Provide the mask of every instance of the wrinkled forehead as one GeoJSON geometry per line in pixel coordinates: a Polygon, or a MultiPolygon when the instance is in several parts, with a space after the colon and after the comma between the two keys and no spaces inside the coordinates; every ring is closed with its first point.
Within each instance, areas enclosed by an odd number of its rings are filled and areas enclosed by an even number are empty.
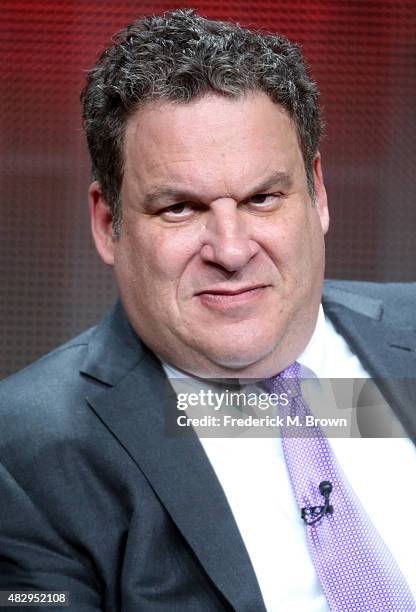
{"type": "Polygon", "coordinates": [[[296,127],[286,111],[262,92],[256,92],[237,98],[229,98],[214,94],[186,103],[159,101],[151,102],[139,109],[129,118],[124,139],[124,176],[147,183],[153,180],[198,181],[202,184],[216,177],[232,184],[243,177],[248,180],[257,178],[259,174],[277,171],[292,173],[303,173],[303,162],[296,127]]]}

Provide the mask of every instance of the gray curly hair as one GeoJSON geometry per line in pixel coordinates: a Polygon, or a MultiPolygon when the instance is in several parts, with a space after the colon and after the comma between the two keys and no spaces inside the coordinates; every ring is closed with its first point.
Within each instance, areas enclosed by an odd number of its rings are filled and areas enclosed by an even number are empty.
{"type": "Polygon", "coordinates": [[[185,103],[213,92],[229,97],[237,98],[248,92],[261,91],[286,110],[296,126],[304,162],[309,192],[314,198],[313,161],[318,149],[323,126],[318,100],[318,90],[307,69],[298,46],[290,42],[283,36],[249,30],[236,24],[203,18],[190,9],[180,9],[160,15],[147,16],[129,25],[115,37],[112,45],[104,51],[93,68],[88,72],[86,85],[82,92],[83,119],[92,163],[92,171],[112,212],[114,236],[120,236],[122,216],[120,192],[123,175],[123,139],[128,118],[147,102],[158,99],[179,103],[185,103]]]}

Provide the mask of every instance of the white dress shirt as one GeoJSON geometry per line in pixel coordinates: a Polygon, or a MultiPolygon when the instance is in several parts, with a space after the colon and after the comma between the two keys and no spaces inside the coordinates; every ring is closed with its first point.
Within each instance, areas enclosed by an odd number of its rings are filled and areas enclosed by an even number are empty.
{"type": "MultiPolygon", "coordinates": [[[[249,555],[268,611],[289,612],[327,612],[329,608],[309,554],[304,523],[301,519],[292,492],[279,438],[231,437],[227,438],[201,437],[200,441],[221,483],[249,555]]],[[[413,525],[413,515],[416,509],[416,449],[410,440],[403,438],[341,438],[330,438],[333,450],[346,475],[364,507],[398,563],[416,598],[416,530],[413,525]]],[[[339,378],[357,379],[369,377],[356,355],[352,353],[346,342],[325,316],[321,306],[313,337],[298,360],[302,367],[302,375],[320,379],[339,378]]],[[[164,363],[165,373],[172,379],[186,376],[164,363]]]]}

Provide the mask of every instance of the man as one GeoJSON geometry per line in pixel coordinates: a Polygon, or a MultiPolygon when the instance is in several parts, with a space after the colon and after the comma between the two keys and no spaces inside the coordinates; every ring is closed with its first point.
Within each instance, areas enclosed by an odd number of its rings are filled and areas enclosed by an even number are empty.
{"type": "MultiPolygon", "coordinates": [[[[335,592],[325,578],[319,554],[308,545],[308,525],[301,519],[288,462],[288,439],[199,440],[195,435],[180,437],[166,434],[166,411],[171,411],[165,380],[185,376],[196,384],[198,380],[269,380],[282,384],[298,362],[319,377],[413,377],[415,365],[414,286],[330,283],[322,296],[325,236],[329,220],[319,152],[321,126],[316,87],[307,74],[298,49],[283,37],[253,33],[230,24],[205,20],[191,11],[181,10],[136,22],[121,33],[89,73],[82,99],[94,177],[89,192],[92,234],[102,261],[114,267],[121,301],[104,321],[1,385],[1,485],[0,585],[3,590],[69,591],[71,609],[83,611],[264,610],[393,609],[381,606],[368,550],[367,564],[346,570],[350,556],[342,551],[342,536],[335,530],[331,547],[342,552],[331,578],[337,585],[335,592]],[[361,597],[342,576],[357,576],[358,567],[368,608],[343,604],[336,597],[361,597]]],[[[413,487],[403,488],[402,464],[414,469],[416,451],[408,439],[389,440],[391,455],[386,461],[386,445],[358,446],[337,446],[337,457],[362,502],[361,515],[373,514],[383,565],[388,566],[385,602],[402,602],[399,609],[413,610],[415,534],[396,514],[415,500],[413,487]],[[380,504],[384,485],[390,489],[380,504]]],[[[384,384],[381,391],[409,436],[414,436],[414,416],[406,387],[384,384]]],[[[317,514],[323,528],[333,525],[328,495],[317,514]]],[[[297,457],[302,474],[308,468],[308,455],[297,457]]],[[[341,526],[348,538],[356,525],[341,526]]],[[[334,501],[333,520],[343,511],[334,501]]]]}

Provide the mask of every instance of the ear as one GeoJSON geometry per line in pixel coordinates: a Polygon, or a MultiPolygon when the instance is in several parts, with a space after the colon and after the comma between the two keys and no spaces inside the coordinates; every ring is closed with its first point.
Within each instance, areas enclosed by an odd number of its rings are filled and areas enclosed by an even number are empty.
{"type": "Polygon", "coordinates": [[[315,195],[315,205],[317,209],[323,233],[326,234],[329,227],[329,215],[326,190],[325,188],[321,163],[321,157],[319,151],[314,160],[313,171],[314,175],[315,195]]]}
{"type": "Polygon", "coordinates": [[[115,240],[112,229],[112,214],[110,209],[102,194],[99,182],[95,181],[89,186],[89,204],[91,228],[93,239],[98,253],[103,262],[108,265],[114,265],[114,244],[115,240]]]}

